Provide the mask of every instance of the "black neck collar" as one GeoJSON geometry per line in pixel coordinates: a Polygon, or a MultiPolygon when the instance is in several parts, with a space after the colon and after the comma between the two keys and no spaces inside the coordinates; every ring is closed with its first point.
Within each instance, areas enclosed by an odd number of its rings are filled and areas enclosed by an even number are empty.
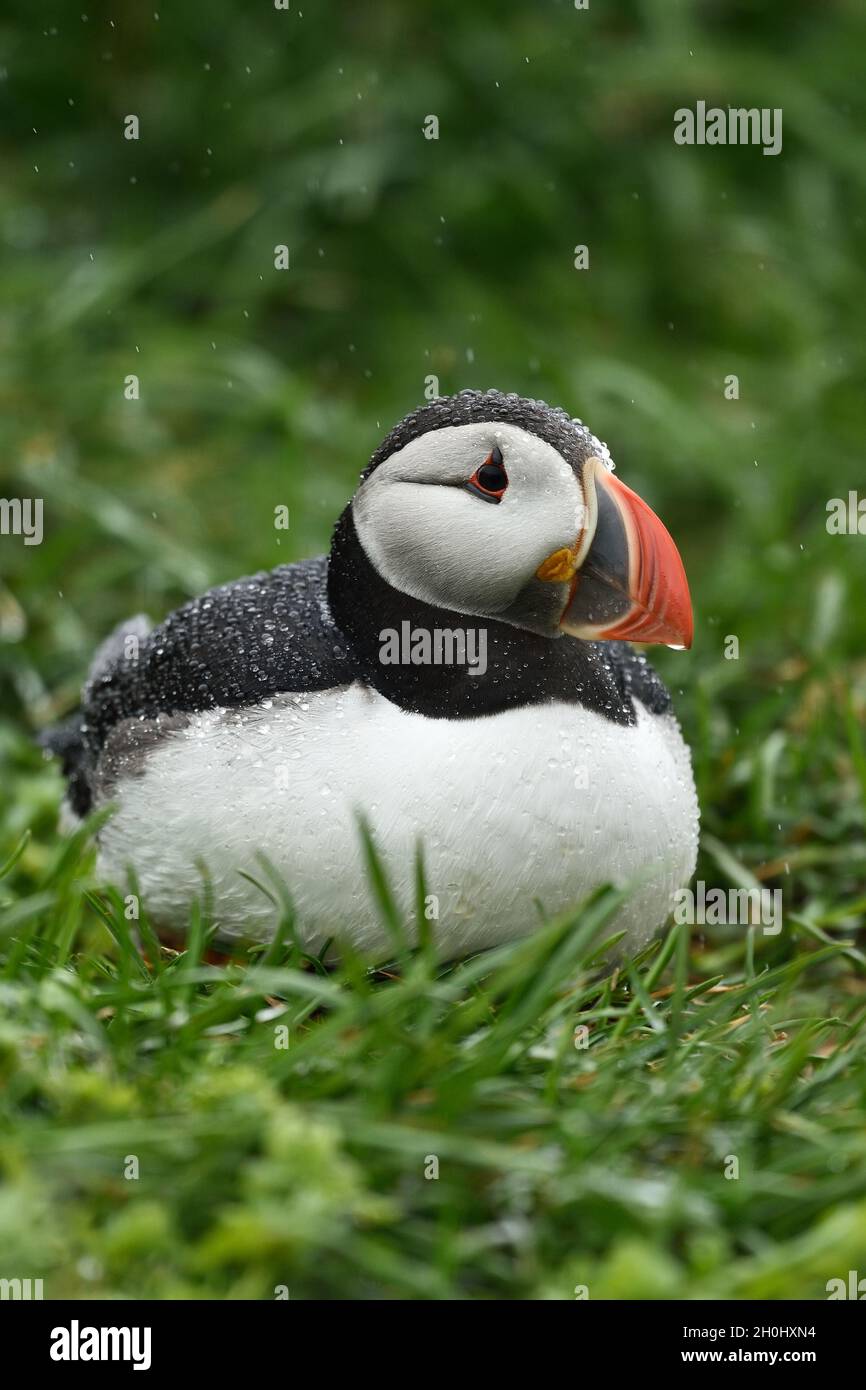
{"type": "Polygon", "coordinates": [[[432,717],[458,718],[492,714],[510,707],[543,703],[555,700],[581,704],[618,723],[634,723],[634,708],[618,674],[609,645],[569,638],[549,639],[491,619],[472,617],[418,601],[388,585],[370,562],[357,535],[350,506],[344,510],[335,529],[329,561],[328,598],[333,619],[350,645],[362,679],[400,707],[432,717]],[[472,675],[466,664],[446,665],[383,664],[380,657],[385,630],[401,632],[401,625],[408,622],[412,631],[486,630],[486,672],[472,675]]]}

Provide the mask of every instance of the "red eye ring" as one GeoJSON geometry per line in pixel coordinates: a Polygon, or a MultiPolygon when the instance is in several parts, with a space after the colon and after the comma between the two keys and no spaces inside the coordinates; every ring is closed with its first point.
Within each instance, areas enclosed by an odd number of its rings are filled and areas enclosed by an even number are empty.
{"type": "Polygon", "coordinates": [[[508,477],[505,469],[501,450],[496,445],[467,483],[466,488],[487,502],[500,503],[508,486],[508,477]]]}

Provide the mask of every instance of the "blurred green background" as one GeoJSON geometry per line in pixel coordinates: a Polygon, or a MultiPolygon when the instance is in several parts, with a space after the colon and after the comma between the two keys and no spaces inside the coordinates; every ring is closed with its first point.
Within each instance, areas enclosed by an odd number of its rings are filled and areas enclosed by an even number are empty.
{"type": "MultiPolygon", "coordinates": [[[[622,476],[658,510],[681,546],[696,603],[696,643],[691,655],[655,651],[694,751],[705,830],[700,872],[711,882],[784,887],[787,912],[816,931],[852,931],[863,924],[866,664],[866,537],[827,535],[826,502],[864,485],[866,176],[863,67],[866,15],[857,1],[628,0],[576,10],[570,0],[330,3],[173,0],[170,6],[6,2],[0,22],[0,434],[0,496],[44,497],[46,538],[38,548],[0,537],[0,773],[3,845],[34,830],[11,885],[22,903],[55,857],[60,778],[32,746],[32,732],[73,707],[93,647],[121,618],[144,609],[155,619],[207,585],[321,551],[370,451],[437,376],[441,393],[492,385],[567,406],[608,443],[622,476]],[[755,147],[677,147],[673,111],[696,104],[783,108],[783,153],[772,159],[755,147]],[[277,505],[291,507],[290,531],[273,529],[277,505]],[[289,246],[290,269],[274,269],[274,246],[289,246]],[[124,399],[125,377],[140,377],[140,400],[124,399]],[[126,115],[139,116],[140,139],[124,139],[126,115]],[[572,265],[578,244],[589,246],[589,270],[572,265]],[[423,138],[426,116],[438,116],[439,140],[423,138]],[[739,660],[724,659],[727,636],[740,638],[739,660]],[[739,400],[724,398],[728,375],[739,377],[739,400]]],[[[728,1196],[731,1231],[761,1218],[736,1249],[762,1250],[767,1234],[795,1240],[857,1184],[832,1174],[818,1145],[811,1203],[782,1194],[728,1196]]],[[[847,955],[810,974],[808,1012],[829,1017],[863,993],[847,955]]],[[[703,978],[742,959],[741,930],[697,940],[693,969],[703,978]]],[[[634,1296],[642,1261],[614,1253],[608,1281],[616,1296],[634,1296]]],[[[476,1287],[520,1293],[545,1287],[542,1273],[510,1284],[494,1258],[476,1287]]],[[[833,1105],[850,1144],[863,1063],[833,1105]]],[[[497,1201],[465,1189],[466,1222],[498,1219],[497,1201]]],[[[804,948],[788,933],[755,949],[778,964],[804,948]]],[[[662,1142],[643,1168],[665,1181],[671,1154],[662,1142]]],[[[784,1281],[790,1250],[774,1246],[783,1297],[809,1292],[784,1281]]],[[[646,1221],[663,1263],[678,1238],[646,1221]]],[[[659,1286],[684,1296],[691,1276],[681,1272],[659,1286]]],[[[622,1217],[628,1231],[643,1221],[638,1196],[622,1217]]],[[[799,1151],[778,1161],[798,1178],[799,1151]]]]}
{"type": "MultiPolygon", "coordinates": [[[[189,1],[167,11],[8,7],[2,27],[2,444],[3,494],[45,497],[43,546],[2,538],[3,713],[29,731],[73,707],[92,649],[118,620],[143,609],[155,619],[209,584],[320,551],[372,448],[437,376],[440,392],[493,385],[565,405],[609,444],[622,476],[656,507],[681,545],[696,602],[696,648],[690,657],[653,653],[678,695],[696,757],[708,829],[724,832],[731,808],[713,776],[721,745],[739,728],[747,761],[770,735],[807,700],[839,728],[831,691],[841,674],[862,693],[866,628],[864,539],[826,534],[826,501],[862,484],[866,195],[862,70],[866,17],[858,4],[621,3],[578,11],[570,3],[377,4],[275,7],[189,1]],[[675,146],[673,111],[697,102],[783,108],[783,149],[675,146]],[[290,506],[291,530],[274,530],[274,506],[290,506]],[[723,659],[726,635],[740,638],[740,660],[723,659]],[[274,246],[289,246],[290,269],[274,269],[274,246]],[[589,246],[589,270],[574,269],[574,246],[589,246]],[[139,116],[140,139],[124,139],[126,115],[139,116]],[[426,116],[438,116],[439,140],[424,139],[426,116]],[[124,381],[139,376],[140,400],[125,399],[124,381]],[[739,400],[724,397],[728,375],[739,377],[739,400]]],[[[843,832],[851,827],[838,769],[812,791],[843,832]]],[[[811,777],[814,742],[800,771],[811,777]]]]}
{"type": "Polygon", "coordinates": [[[658,508],[682,546],[697,602],[697,658],[665,663],[688,686],[704,653],[719,654],[722,633],[737,632],[761,665],[837,634],[846,655],[864,651],[863,542],[825,535],[825,500],[863,481],[866,162],[863,157],[863,8],[853,3],[597,3],[580,12],[565,0],[301,5],[175,2],[169,8],[32,6],[10,0],[2,24],[2,444],[3,494],[44,495],[47,539],[38,552],[3,538],[4,614],[16,640],[0,649],[18,714],[42,718],[49,691],[69,702],[95,640],[132,610],[155,616],[207,583],[320,551],[363,463],[388,427],[423,399],[425,377],[436,374],[443,394],[470,385],[514,390],[567,406],[609,443],[622,475],[658,508]],[[679,148],[672,140],[674,109],[697,101],[784,109],[784,152],[774,159],[753,147],[679,148]],[[291,506],[289,535],[273,530],[273,506],[291,506]],[[574,245],[589,246],[590,270],[573,269],[574,245]],[[274,269],[274,245],[289,246],[291,269],[274,269]],[[124,116],[139,116],[140,140],[124,140],[124,116]],[[140,376],[140,401],[124,400],[127,374],[140,376]],[[739,375],[740,400],[724,399],[724,377],[739,375]],[[422,136],[426,114],[440,119],[438,142],[422,136]]]}

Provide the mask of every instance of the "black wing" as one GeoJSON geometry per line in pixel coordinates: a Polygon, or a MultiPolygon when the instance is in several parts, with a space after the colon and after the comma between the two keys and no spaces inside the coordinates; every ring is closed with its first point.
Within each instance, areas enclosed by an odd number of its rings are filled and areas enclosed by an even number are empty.
{"type": "Polygon", "coordinates": [[[119,627],[101,648],[83,692],[80,712],[41,738],[44,746],[61,757],[69,783],[70,804],[79,816],[88,813],[92,802],[92,774],[109,731],[123,719],[253,704],[278,693],[322,690],[350,683],[355,676],[346,645],[331,617],[326,598],[327,558],[321,557],[292,565],[287,565],[212,589],[173,612],[160,625],[143,635],[139,618],[119,627]]]}

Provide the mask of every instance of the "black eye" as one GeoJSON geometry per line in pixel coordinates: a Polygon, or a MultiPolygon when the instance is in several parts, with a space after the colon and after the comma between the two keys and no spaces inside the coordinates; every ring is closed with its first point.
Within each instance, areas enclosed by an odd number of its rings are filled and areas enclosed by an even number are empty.
{"type": "Polygon", "coordinates": [[[489,502],[499,503],[508,485],[508,478],[504,465],[501,450],[496,446],[466,484],[467,489],[489,502]]]}

